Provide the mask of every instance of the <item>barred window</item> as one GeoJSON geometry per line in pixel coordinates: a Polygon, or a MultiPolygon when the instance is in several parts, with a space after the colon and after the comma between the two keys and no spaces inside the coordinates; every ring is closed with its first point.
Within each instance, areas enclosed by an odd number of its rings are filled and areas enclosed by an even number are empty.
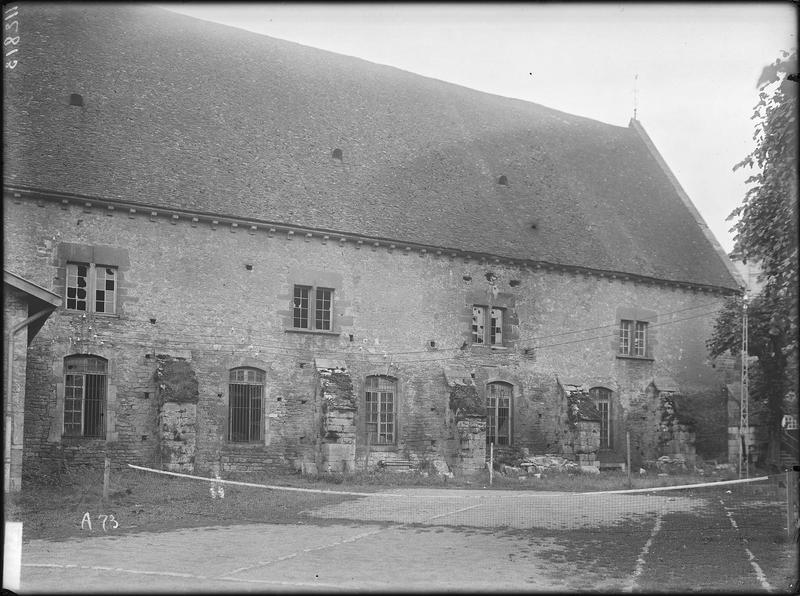
{"type": "Polygon", "coordinates": [[[116,313],[117,275],[116,268],[102,265],[88,264],[68,263],[66,267],[66,308],[70,310],[112,314],[116,313]]]}
{"type": "Polygon", "coordinates": [[[367,376],[365,384],[365,395],[366,429],[371,444],[394,444],[396,440],[396,380],[386,376],[367,376]]]}
{"type": "Polygon", "coordinates": [[[647,356],[647,332],[648,324],[647,322],[628,320],[621,320],[620,325],[619,348],[619,354],[624,356],[643,357],[647,356]]]}
{"type": "Polygon", "coordinates": [[[503,345],[503,329],[504,309],[495,307],[489,307],[481,305],[473,305],[472,324],[472,343],[478,345],[503,345]]]}
{"type": "Polygon", "coordinates": [[[105,429],[105,417],[107,394],[107,361],[99,357],[82,355],[66,357],[64,363],[65,376],[64,391],[64,436],[73,437],[89,437],[104,438],[106,434],[105,429]]]}
{"type": "Polygon", "coordinates": [[[334,290],[329,288],[316,288],[309,286],[295,285],[293,296],[293,313],[292,326],[297,329],[328,331],[333,331],[333,298],[334,290]]]}
{"type": "Polygon", "coordinates": [[[494,382],[487,385],[486,413],[486,436],[487,444],[511,445],[511,428],[510,423],[511,415],[512,385],[502,382],[494,382]]]}
{"type": "Polygon", "coordinates": [[[229,391],[229,413],[228,438],[229,442],[244,443],[259,442],[263,440],[263,400],[265,376],[265,372],[258,369],[242,367],[230,370],[229,391]]]}

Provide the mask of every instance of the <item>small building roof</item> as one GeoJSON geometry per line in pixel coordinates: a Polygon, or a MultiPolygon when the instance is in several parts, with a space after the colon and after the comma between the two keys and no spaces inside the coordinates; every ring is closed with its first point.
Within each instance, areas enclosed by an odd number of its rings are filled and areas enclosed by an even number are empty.
{"type": "MultiPolygon", "coordinates": [[[[34,315],[42,311],[48,310],[52,311],[62,305],[62,297],[10,271],[4,270],[4,285],[8,286],[15,289],[23,294],[28,305],[28,316],[34,315]]],[[[36,335],[46,319],[46,317],[32,322],[29,327],[28,337],[29,341],[36,335]]]]}

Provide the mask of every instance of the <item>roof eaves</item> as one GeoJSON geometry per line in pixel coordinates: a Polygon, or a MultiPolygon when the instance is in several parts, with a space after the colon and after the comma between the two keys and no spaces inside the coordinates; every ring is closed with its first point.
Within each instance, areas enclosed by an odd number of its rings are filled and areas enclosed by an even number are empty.
{"type": "Polygon", "coordinates": [[[56,308],[62,305],[62,297],[25,279],[18,275],[4,269],[4,283],[9,285],[29,295],[29,296],[45,303],[52,308],[56,308]]]}

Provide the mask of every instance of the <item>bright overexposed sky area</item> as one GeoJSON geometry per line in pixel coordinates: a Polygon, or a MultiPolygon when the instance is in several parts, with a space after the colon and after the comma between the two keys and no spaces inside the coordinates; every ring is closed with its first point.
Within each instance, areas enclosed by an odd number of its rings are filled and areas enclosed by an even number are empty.
{"type": "Polygon", "coordinates": [[[386,65],[498,95],[521,99],[614,125],[627,126],[637,103],[637,117],[727,253],[734,247],[727,215],[743,200],[750,171],[731,169],[754,148],[752,112],[758,100],[757,82],[763,67],[797,46],[795,5],[789,2],[719,3],[562,3],[394,4],[390,3],[326,4],[258,3],[158,4],[175,12],[386,65]]]}

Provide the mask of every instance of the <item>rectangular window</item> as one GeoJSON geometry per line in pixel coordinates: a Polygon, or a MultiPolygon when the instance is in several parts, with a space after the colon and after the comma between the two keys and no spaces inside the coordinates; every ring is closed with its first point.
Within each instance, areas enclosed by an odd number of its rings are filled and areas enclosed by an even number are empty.
{"type": "Polygon", "coordinates": [[[510,420],[512,386],[506,383],[498,382],[494,382],[487,385],[487,392],[486,413],[487,417],[486,426],[486,435],[487,445],[493,443],[497,445],[510,445],[511,441],[510,420]]]}
{"type": "Polygon", "coordinates": [[[647,323],[638,321],[635,324],[635,332],[633,350],[635,356],[644,357],[646,354],[646,339],[647,323]]]}
{"type": "Polygon", "coordinates": [[[64,409],[64,436],[73,437],[88,437],[105,438],[105,421],[107,366],[105,360],[92,356],[80,357],[70,357],[65,360],[64,409]]]}
{"type": "Polygon", "coordinates": [[[647,322],[628,320],[621,320],[620,324],[619,345],[619,354],[624,356],[643,357],[647,357],[647,322]]]}
{"type": "Polygon", "coordinates": [[[485,337],[485,307],[481,306],[473,306],[472,327],[472,344],[483,344],[485,337]]]}
{"type": "Polygon", "coordinates": [[[293,324],[294,328],[309,329],[309,296],[311,288],[304,286],[294,286],[293,311],[293,324]]]}
{"type": "Polygon", "coordinates": [[[263,390],[265,378],[265,373],[261,370],[250,368],[238,368],[230,371],[229,392],[229,434],[228,438],[230,442],[247,443],[259,442],[263,440],[262,424],[263,412],[263,390]]]}
{"type": "Polygon", "coordinates": [[[610,406],[610,402],[611,392],[607,389],[600,387],[590,389],[590,396],[593,400],[597,408],[600,415],[600,449],[612,449],[610,406]]]}
{"type": "Polygon", "coordinates": [[[316,292],[315,315],[315,328],[319,330],[331,330],[332,315],[332,290],[324,288],[317,288],[316,292]]]}
{"type": "Polygon", "coordinates": [[[488,307],[480,305],[473,305],[472,322],[472,343],[478,345],[503,345],[503,329],[504,309],[495,307],[488,307]],[[487,311],[489,316],[487,322],[487,311]]]}
{"type": "Polygon", "coordinates": [[[295,285],[293,299],[293,315],[292,326],[296,329],[302,329],[324,331],[333,331],[333,298],[334,290],[327,288],[314,288],[310,286],[295,285]]]}
{"type": "Polygon", "coordinates": [[[66,267],[66,308],[70,310],[111,314],[116,313],[117,275],[116,268],[101,265],[68,263],[66,267]]]}
{"type": "Polygon", "coordinates": [[[394,444],[396,439],[396,380],[387,377],[377,376],[366,377],[365,390],[366,430],[371,444],[384,445],[394,444]]]}

